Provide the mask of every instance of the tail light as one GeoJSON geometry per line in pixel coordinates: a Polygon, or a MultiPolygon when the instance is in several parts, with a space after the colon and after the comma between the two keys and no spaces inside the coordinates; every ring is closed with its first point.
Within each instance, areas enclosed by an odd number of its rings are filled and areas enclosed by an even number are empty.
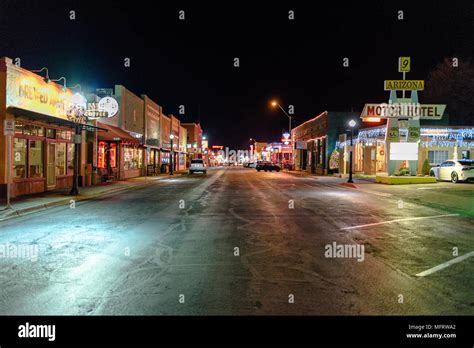
{"type": "Polygon", "coordinates": [[[463,166],[462,169],[463,171],[468,170],[474,169],[473,167],[465,166],[463,166]]]}

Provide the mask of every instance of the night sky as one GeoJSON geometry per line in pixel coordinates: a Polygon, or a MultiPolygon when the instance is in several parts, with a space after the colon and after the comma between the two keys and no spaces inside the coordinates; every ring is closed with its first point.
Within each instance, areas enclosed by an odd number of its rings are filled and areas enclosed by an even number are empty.
{"type": "Polygon", "coordinates": [[[20,57],[22,66],[29,69],[49,68],[51,78],[66,77],[69,86],[79,82],[85,90],[122,84],[137,95],[146,94],[163,107],[165,113],[174,113],[183,121],[200,121],[211,143],[237,147],[245,146],[250,137],[263,141],[278,141],[284,128],[288,127],[287,117],[281,111],[269,109],[269,100],[276,96],[282,106],[295,105],[296,125],[325,110],[340,111],[360,111],[366,102],[387,102],[389,93],[383,91],[383,80],[402,77],[397,71],[397,56],[412,56],[412,70],[406,78],[425,79],[432,68],[446,57],[471,58],[474,51],[474,1],[386,1],[318,2],[286,1],[218,2],[195,1],[187,3],[176,1],[40,1],[0,0],[0,56],[20,57]],[[181,103],[186,106],[186,116],[179,116],[178,108],[181,103]],[[178,10],[185,10],[186,21],[178,21],[178,10]],[[350,58],[350,67],[345,69],[341,63],[344,57],[350,58]],[[288,21],[288,10],[295,10],[295,21],[288,21]],[[76,21],[69,20],[69,10],[76,10],[76,21]],[[404,21],[397,20],[397,10],[404,10],[404,21]],[[124,67],[124,57],[131,58],[131,68],[124,67]],[[234,56],[240,58],[240,68],[233,67],[234,56]]]}

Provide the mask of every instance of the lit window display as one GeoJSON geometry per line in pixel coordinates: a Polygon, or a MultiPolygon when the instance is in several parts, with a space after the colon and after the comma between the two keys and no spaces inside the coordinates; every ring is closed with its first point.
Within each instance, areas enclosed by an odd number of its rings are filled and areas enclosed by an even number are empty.
{"type": "Polygon", "coordinates": [[[61,176],[66,175],[66,144],[64,143],[57,143],[55,147],[55,158],[56,176],[61,176]]]}
{"type": "Polygon", "coordinates": [[[124,170],[127,170],[138,169],[142,168],[142,159],[143,153],[142,149],[136,147],[130,146],[124,146],[124,170]]]}
{"type": "Polygon", "coordinates": [[[29,177],[34,178],[39,178],[43,177],[43,141],[29,140],[29,177]]]}
{"type": "Polygon", "coordinates": [[[22,139],[14,138],[13,161],[13,178],[27,178],[27,139],[22,139]]]}

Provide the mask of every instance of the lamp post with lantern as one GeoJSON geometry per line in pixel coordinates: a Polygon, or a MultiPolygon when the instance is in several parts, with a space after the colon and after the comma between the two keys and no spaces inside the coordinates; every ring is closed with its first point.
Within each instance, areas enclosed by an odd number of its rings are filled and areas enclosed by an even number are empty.
{"type": "Polygon", "coordinates": [[[349,123],[351,133],[350,140],[350,160],[349,167],[350,165],[349,172],[349,176],[348,183],[353,183],[353,177],[352,179],[353,171],[353,136],[354,128],[356,125],[356,121],[354,120],[350,120],[349,123]]]}

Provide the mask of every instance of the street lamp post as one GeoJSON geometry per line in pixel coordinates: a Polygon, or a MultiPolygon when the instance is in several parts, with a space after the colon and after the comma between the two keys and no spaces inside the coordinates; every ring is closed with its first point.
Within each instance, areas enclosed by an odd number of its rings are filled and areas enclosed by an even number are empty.
{"type": "Polygon", "coordinates": [[[170,134],[171,149],[170,154],[170,175],[173,175],[173,159],[174,155],[173,144],[174,134],[170,134]]]}
{"type": "Polygon", "coordinates": [[[272,101],[271,105],[274,106],[272,107],[278,106],[288,118],[289,120],[289,128],[290,140],[291,138],[291,117],[280,105],[280,104],[275,101],[272,101]]]}
{"type": "Polygon", "coordinates": [[[350,161],[349,166],[350,164],[349,172],[349,176],[348,183],[353,183],[353,177],[352,179],[353,171],[353,147],[352,149],[353,143],[353,133],[356,123],[354,120],[350,120],[352,121],[349,121],[350,131],[351,129],[350,144],[350,161]]]}

